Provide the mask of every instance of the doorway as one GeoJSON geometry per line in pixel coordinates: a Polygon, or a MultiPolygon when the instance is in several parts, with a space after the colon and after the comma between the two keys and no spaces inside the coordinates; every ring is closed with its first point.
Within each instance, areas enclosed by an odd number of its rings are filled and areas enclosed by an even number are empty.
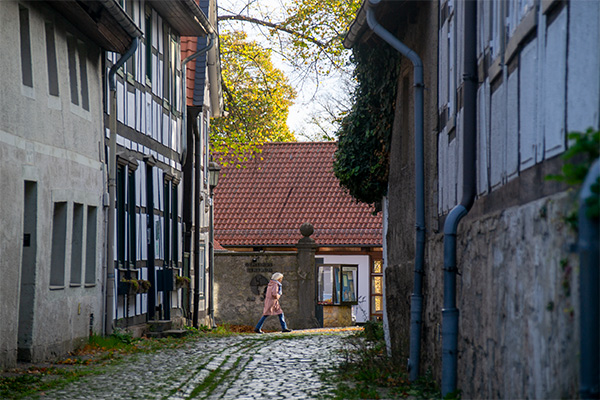
{"type": "Polygon", "coordinates": [[[23,361],[31,361],[32,357],[33,332],[35,295],[37,240],[37,183],[32,181],[25,181],[24,186],[23,221],[22,256],[18,324],[18,344],[17,359],[23,361]]]}

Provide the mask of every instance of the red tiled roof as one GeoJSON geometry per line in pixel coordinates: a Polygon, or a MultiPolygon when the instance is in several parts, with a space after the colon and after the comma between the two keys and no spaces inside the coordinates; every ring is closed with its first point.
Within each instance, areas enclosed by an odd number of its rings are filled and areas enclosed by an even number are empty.
{"type": "MultiPolygon", "coordinates": [[[[186,103],[189,107],[193,105],[193,101],[194,79],[196,67],[196,59],[192,59],[187,63],[186,80],[186,103]]],[[[181,59],[182,61],[196,52],[197,41],[197,37],[181,37],[181,59]]]]}
{"type": "Polygon", "coordinates": [[[311,237],[321,246],[341,245],[358,246],[382,246],[382,214],[372,215],[372,208],[356,201],[343,190],[333,172],[334,153],[337,148],[337,142],[299,142],[295,143],[269,143],[262,146],[262,153],[244,163],[244,167],[227,166],[222,168],[219,182],[215,192],[214,204],[215,238],[222,246],[276,246],[295,245],[302,236],[299,231],[301,225],[307,221],[314,226],[314,233],[311,237]]]}

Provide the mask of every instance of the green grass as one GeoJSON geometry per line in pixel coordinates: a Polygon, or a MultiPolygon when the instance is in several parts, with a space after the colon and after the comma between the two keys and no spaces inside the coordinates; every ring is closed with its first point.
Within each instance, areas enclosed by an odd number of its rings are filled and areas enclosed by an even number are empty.
{"type": "Polygon", "coordinates": [[[85,345],[65,358],[50,364],[34,366],[24,369],[14,369],[0,372],[0,399],[20,399],[42,393],[49,390],[59,389],[85,376],[104,373],[107,366],[121,362],[126,356],[130,356],[140,353],[150,353],[166,349],[181,347],[202,337],[235,335],[227,326],[220,326],[213,330],[201,327],[200,329],[190,328],[190,334],[182,338],[134,338],[129,334],[118,331],[109,336],[92,335],[85,345]]]}
{"type": "Polygon", "coordinates": [[[370,322],[365,325],[364,330],[348,338],[343,354],[345,359],[334,372],[328,371],[322,374],[322,378],[332,383],[336,386],[333,397],[335,399],[402,399],[406,398],[431,399],[437,399],[441,397],[440,392],[431,375],[427,374],[415,382],[411,383],[408,378],[405,365],[387,356],[381,323],[370,322]]]}

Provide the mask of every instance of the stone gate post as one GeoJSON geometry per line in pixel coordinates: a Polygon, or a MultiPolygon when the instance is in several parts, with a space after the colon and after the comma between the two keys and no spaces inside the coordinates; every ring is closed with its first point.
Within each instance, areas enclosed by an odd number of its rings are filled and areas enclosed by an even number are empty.
{"type": "Polygon", "coordinates": [[[314,240],[310,236],[314,231],[313,226],[309,223],[305,223],[300,227],[300,231],[303,236],[298,242],[297,247],[298,265],[297,263],[299,312],[300,326],[307,328],[314,328],[319,326],[315,313],[316,298],[315,253],[317,247],[314,240]]]}

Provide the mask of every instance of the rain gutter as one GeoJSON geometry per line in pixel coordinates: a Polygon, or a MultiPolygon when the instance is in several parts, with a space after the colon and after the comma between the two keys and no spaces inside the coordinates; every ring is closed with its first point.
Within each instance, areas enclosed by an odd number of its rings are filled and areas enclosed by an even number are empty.
{"type": "Polygon", "coordinates": [[[451,210],[446,219],[444,226],[444,292],[442,316],[442,396],[455,392],[457,379],[457,354],[459,311],[456,306],[457,255],[457,234],[459,222],[467,215],[473,204],[476,194],[476,128],[477,86],[478,82],[477,75],[476,43],[477,31],[477,1],[465,1],[464,36],[463,115],[464,119],[463,142],[463,192],[461,202],[451,210]]]}
{"type": "Polygon", "coordinates": [[[413,64],[414,106],[415,161],[416,229],[416,245],[413,292],[411,298],[410,344],[408,366],[410,380],[415,381],[419,375],[421,343],[421,332],[423,299],[422,288],[424,257],[425,235],[424,190],[424,137],[423,133],[424,115],[424,106],[423,95],[424,89],[423,64],[417,53],[404,44],[377,22],[374,9],[382,0],[368,0],[366,11],[366,20],[372,31],[399,52],[410,60],[413,64]]]}

